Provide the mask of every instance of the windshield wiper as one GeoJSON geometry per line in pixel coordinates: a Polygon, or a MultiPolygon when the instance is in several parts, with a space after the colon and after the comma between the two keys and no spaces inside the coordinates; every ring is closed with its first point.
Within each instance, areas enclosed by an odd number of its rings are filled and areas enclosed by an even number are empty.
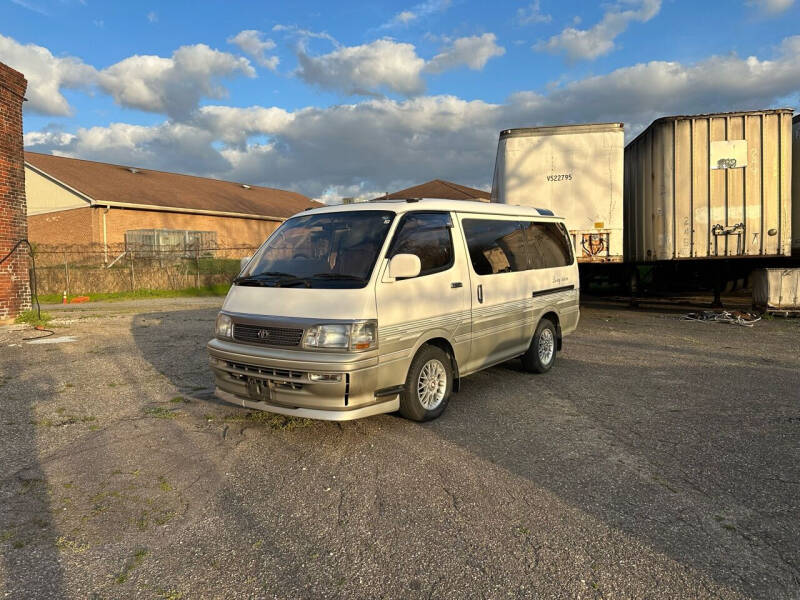
{"type": "Polygon", "coordinates": [[[308,287],[309,283],[307,279],[299,277],[293,274],[274,271],[268,271],[245,277],[238,277],[232,282],[237,285],[275,287],[282,287],[288,284],[303,283],[308,287]]]}
{"type": "Polygon", "coordinates": [[[348,274],[332,273],[316,273],[318,274],[311,275],[310,278],[329,279],[355,280],[360,281],[366,280],[362,277],[357,276],[348,274]]]}

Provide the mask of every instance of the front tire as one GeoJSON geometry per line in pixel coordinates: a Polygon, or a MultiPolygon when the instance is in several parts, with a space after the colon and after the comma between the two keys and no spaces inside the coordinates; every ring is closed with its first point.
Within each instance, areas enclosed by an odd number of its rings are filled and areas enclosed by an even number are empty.
{"type": "Polygon", "coordinates": [[[527,371],[535,373],[545,373],[551,368],[555,360],[557,345],[557,333],[554,324],[548,319],[542,319],[537,327],[530,345],[525,354],[521,356],[523,368],[527,371]]]}
{"type": "Polygon", "coordinates": [[[453,385],[453,371],[450,356],[443,350],[435,346],[422,346],[412,361],[400,401],[400,414],[409,419],[421,422],[436,418],[445,410],[451,394],[453,385]]]}

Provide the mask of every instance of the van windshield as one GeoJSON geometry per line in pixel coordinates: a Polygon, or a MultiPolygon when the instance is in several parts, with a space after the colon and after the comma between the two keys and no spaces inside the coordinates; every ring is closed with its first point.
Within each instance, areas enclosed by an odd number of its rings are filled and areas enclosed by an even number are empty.
{"type": "Polygon", "coordinates": [[[339,288],[363,288],[367,283],[394,217],[394,213],[389,211],[364,210],[299,216],[289,219],[267,240],[253,260],[234,282],[238,285],[277,287],[339,288]]]}

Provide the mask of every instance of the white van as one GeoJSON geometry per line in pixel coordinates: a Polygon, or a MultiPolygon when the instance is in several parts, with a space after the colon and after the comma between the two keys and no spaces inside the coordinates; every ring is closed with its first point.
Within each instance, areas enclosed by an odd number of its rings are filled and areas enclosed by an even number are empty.
{"type": "Polygon", "coordinates": [[[564,220],[544,210],[478,202],[431,199],[407,199],[325,207],[304,212],[287,220],[270,236],[234,281],[217,319],[215,338],[208,343],[211,365],[216,377],[217,397],[249,408],[316,419],[346,420],[399,410],[407,418],[422,421],[440,416],[463,376],[519,356],[526,371],[541,373],[551,369],[564,336],[576,329],[579,316],[579,275],[564,220]]]}

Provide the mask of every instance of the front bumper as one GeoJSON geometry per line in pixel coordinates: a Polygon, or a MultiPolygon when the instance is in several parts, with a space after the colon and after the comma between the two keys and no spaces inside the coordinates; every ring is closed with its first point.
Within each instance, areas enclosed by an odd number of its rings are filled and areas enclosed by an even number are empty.
{"type": "Polygon", "coordinates": [[[208,344],[209,362],[216,379],[217,395],[224,400],[250,408],[290,415],[329,420],[348,420],[398,410],[399,396],[376,398],[378,361],[376,353],[328,353],[257,347],[239,343],[213,339],[208,344]],[[312,373],[338,376],[338,381],[314,381],[309,377],[312,373]]]}

